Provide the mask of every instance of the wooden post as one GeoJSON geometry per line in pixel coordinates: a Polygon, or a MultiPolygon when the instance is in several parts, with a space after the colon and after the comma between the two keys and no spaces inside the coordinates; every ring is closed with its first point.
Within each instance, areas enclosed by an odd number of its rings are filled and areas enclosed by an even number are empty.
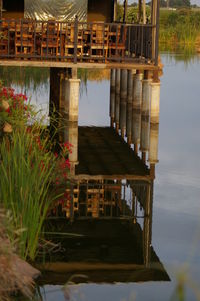
{"type": "Polygon", "coordinates": [[[0,0],[0,19],[2,19],[2,7],[3,9],[2,4],[2,0],[0,0]]]}
{"type": "Polygon", "coordinates": [[[159,64],[158,63],[158,50],[159,32],[159,0],[152,0],[151,17],[151,22],[152,26],[155,26],[152,29],[152,58],[155,62],[155,65],[159,64]]]}
{"type": "Polygon", "coordinates": [[[113,17],[113,21],[116,22],[117,20],[117,0],[114,0],[114,6],[113,17]]]}
{"type": "Polygon", "coordinates": [[[146,0],[143,0],[143,24],[146,24],[146,0]]]}
{"type": "Polygon", "coordinates": [[[143,0],[139,0],[138,3],[138,23],[142,22],[141,21],[142,11],[142,5],[141,1],[143,0]]]}
{"type": "Polygon", "coordinates": [[[76,14],[74,25],[74,62],[76,65],[77,61],[77,52],[78,36],[78,17],[76,14]]]}
{"type": "Polygon", "coordinates": [[[127,13],[127,0],[124,0],[124,10],[123,19],[123,23],[127,22],[126,21],[127,13]]]}

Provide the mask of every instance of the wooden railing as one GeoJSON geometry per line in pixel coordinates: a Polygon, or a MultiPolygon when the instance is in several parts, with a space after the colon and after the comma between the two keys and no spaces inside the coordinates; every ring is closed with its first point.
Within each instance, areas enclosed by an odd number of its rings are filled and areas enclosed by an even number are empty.
{"type": "Polygon", "coordinates": [[[75,22],[39,21],[23,19],[21,20],[6,20],[2,19],[0,22],[0,59],[24,59],[48,61],[48,60],[55,61],[86,62],[128,62],[137,61],[141,62],[155,63],[156,59],[152,52],[152,33],[155,28],[151,25],[128,24],[106,23],[88,23],[75,21],[75,22]]]}

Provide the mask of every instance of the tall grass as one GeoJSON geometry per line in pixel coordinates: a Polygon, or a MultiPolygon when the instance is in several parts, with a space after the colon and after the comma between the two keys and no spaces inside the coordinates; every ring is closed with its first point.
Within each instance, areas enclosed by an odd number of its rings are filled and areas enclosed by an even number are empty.
{"type": "Polygon", "coordinates": [[[55,170],[56,161],[54,156],[49,152],[40,151],[37,144],[34,140],[34,136],[23,131],[16,131],[11,136],[11,145],[8,139],[3,139],[0,149],[2,160],[0,166],[0,172],[1,176],[0,185],[0,198],[5,208],[12,211],[14,225],[16,229],[22,229],[19,244],[19,252],[22,258],[28,258],[34,260],[38,244],[39,237],[43,223],[50,205],[55,198],[55,196],[50,194],[50,185],[52,182],[52,175],[55,170]]]}
{"type": "Polygon", "coordinates": [[[188,45],[195,46],[198,36],[200,36],[200,12],[193,11],[188,9],[183,9],[175,11],[161,10],[160,15],[160,44],[173,45],[180,44],[188,46],[188,45]]]}
{"type": "MultiPolygon", "coordinates": [[[[16,98],[14,94],[10,100],[11,96],[5,92],[0,100],[6,99],[10,105],[11,109],[8,114],[4,116],[6,121],[12,125],[12,132],[4,133],[0,149],[0,203],[5,209],[10,210],[13,217],[13,227],[20,230],[18,249],[21,258],[34,260],[37,254],[38,246],[44,220],[48,212],[54,201],[60,196],[58,191],[54,186],[59,175],[60,162],[62,162],[62,168],[66,169],[68,164],[63,163],[66,154],[63,152],[60,156],[53,154],[51,144],[49,137],[49,131],[45,128],[36,120],[32,126],[27,125],[27,117],[37,119],[37,114],[29,110],[27,105],[23,116],[24,109],[21,103],[13,108],[11,102],[16,98]]],[[[11,239],[15,239],[15,233],[11,239]]]]}

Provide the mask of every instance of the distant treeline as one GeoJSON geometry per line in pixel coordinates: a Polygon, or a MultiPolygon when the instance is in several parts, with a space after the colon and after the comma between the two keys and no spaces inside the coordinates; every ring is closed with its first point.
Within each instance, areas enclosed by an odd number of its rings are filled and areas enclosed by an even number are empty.
{"type": "Polygon", "coordinates": [[[167,7],[176,8],[187,7],[191,7],[191,3],[190,0],[160,0],[160,7],[167,7]]]}

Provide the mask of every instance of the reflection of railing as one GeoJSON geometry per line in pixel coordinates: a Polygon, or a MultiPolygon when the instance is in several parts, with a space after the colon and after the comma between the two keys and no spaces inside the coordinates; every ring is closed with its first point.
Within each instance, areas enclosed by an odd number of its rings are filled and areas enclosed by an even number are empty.
{"type": "Polygon", "coordinates": [[[154,63],[155,59],[152,54],[152,32],[155,26],[149,25],[106,23],[97,22],[89,23],[74,21],[76,22],[39,21],[23,19],[21,20],[6,20],[2,19],[0,22],[0,58],[14,59],[18,58],[22,59],[39,60],[64,61],[76,62],[131,62],[135,60],[154,63]]]}
{"type": "Polygon", "coordinates": [[[64,203],[58,201],[58,205],[62,205],[62,210],[64,215],[69,219],[72,213],[75,218],[83,219],[86,218],[96,218],[105,219],[109,218],[120,219],[133,219],[139,217],[145,217],[140,213],[138,216],[138,206],[144,210],[146,206],[147,198],[147,191],[149,186],[149,182],[131,181],[125,183],[120,180],[89,180],[91,181],[84,180],[86,181],[79,181],[76,183],[71,183],[71,187],[68,191],[70,198],[64,203]]]}

